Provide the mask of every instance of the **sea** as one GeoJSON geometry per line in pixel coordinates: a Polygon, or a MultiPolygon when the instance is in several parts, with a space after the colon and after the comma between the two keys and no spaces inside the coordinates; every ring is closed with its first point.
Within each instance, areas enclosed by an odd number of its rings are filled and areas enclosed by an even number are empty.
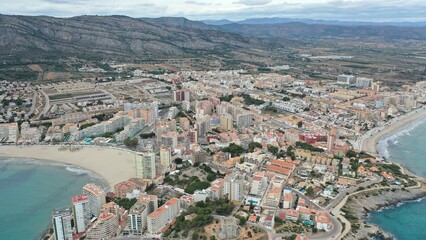
{"type": "Polygon", "coordinates": [[[53,209],[67,206],[71,206],[71,197],[80,194],[84,185],[91,182],[99,184],[103,187],[107,187],[105,181],[91,172],[74,166],[47,161],[3,158],[0,157],[0,240],[25,240],[39,239],[42,235],[49,227],[51,223],[51,214],[53,209]]]}
{"type": "MultiPolygon", "coordinates": [[[[379,153],[387,159],[391,161],[400,163],[413,173],[422,177],[426,177],[426,119],[421,119],[405,127],[398,132],[382,140],[379,144],[379,153]]],[[[424,226],[426,223],[426,199],[423,198],[412,201],[404,202],[397,205],[381,209],[379,211],[370,213],[368,220],[371,224],[377,225],[387,232],[392,234],[397,240],[426,239],[426,230],[424,226]]]]}

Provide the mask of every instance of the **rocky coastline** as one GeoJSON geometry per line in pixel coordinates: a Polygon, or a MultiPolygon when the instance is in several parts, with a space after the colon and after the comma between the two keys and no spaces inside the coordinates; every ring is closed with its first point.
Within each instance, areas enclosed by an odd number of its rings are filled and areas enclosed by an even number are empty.
{"type": "Polygon", "coordinates": [[[406,189],[402,188],[398,189],[395,188],[379,189],[361,193],[350,197],[345,205],[342,209],[349,221],[350,220],[352,229],[344,239],[375,239],[373,238],[389,240],[394,238],[391,234],[386,232],[379,227],[368,223],[368,219],[369,213],[379,211],[384,208],[397,206],[398,204],[402,204],[406,202],[412,201],[426,197],[426,193],[425,180],[418,178],[417,181],[422,184],[419,188],[406,189]]]}

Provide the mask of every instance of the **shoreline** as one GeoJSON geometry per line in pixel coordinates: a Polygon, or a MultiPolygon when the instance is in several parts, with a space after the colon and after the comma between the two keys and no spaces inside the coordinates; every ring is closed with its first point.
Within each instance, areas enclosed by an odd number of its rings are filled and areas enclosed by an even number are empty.
{"type": "Polygon", "coordinates": [[[363,151],[373,156],[381,155],[378,148],[378,144],[384,139],[401,131],[406,127],[416,122],[426,118],[426,108],[421,108],[401,116],[392,119],[383,126],[378,127],[374,128],[362,136],[361,145],[359,150],[363,151]]]}
{"type": "Polygon", "coordinates": [[[352,211],[357,218],[356,223],[360,226],[359,230],[354,234],[352,230],[345,236],[348,239],[356,239],[369,238],[373,236],[380,236],[384,239],[394,239],[395,237],[390,233],[381,228],[379,225],[369,222],[370,214],[374,212],[379,212],[387,208],[395,208],[408,203],[417,201],[420,199],[424,200],[426,196],[426,189],[422,183],[422,187],[414,189],[397,189],[394,191],[390,190],[393,188],[374,190],[357,194],[351,197],[345,205],[344,208],[352,211]]]}
{"type": "MultiPolygon", "coordinates": [[[[362,227],[354,234],[351,230],[346,236],[350,239],[369,238],[372,236],[380,236],[384,239],[394,239],[395,237],[381,228],[380,226],[369,222],[370,213],[374,212],[378,212],[386,208],[394,207],[398,207],[402,204],[404,204],[426,198],[426,192],[425,179],[417,175],[404,165],[386,158],[386,161],[390,162],[399,166],[402,172],[406,174],[411,175],[418,184],[418,186],[410,187],[403,189],[396,189],[395,192],[389,191],[392,189],[382,190],[373,190],[368,192],[364,192],[356,194],[351,197],[351,201],[348,200],[342,208],[350,208],[355,209],[355,214],[357,217],[356,223],[362,227]],[[374,192],[379,192],[379,195],[370,194],[374,192]]],[[[415,127],[415,123],[426,120],[426,109],[423,107],[407,114],[393,119],[384,125],[373,129],[366,133],[362,138],[359,150],[367,153],[373,156],[382,156],[384,149],[379,148],[384,146],[380,146],[381,142],[394,135],[405,130],[411,126],[415,127]]]]}
{"type": "Polygon", "coordinates": [[[134,160],[134,152],[123,150],[125,149],[110,148],[94,146],[81,146],[81,149],[75,151],[65,150],[58,150],[64,145],[27,145],[23,146],[9,145],[0,146],[0,157],[14,159],[34,160],[60,163],[78,167],[93,173],[103,179],[112,190],[115,184],[136,176],[134,160]]]}

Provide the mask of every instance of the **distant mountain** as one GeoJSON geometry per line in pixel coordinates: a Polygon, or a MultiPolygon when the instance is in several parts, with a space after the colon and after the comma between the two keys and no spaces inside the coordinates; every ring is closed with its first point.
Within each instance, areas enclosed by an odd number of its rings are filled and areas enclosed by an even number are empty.
{"type": "Polygon", "coordinates": [[[277,17],[273,18],[253,18],[240,21],[230,21],[225,19],[221,20],[203,20],[203,22],[208,25],[220,25],[218,26],[235,23],[246,25],[252,25],[256,24],[257,25],[274,24],[293,23],[318,24],[325,25],[348,26],[398,26],[417,27],[426,26],[426,22],[377,22],[355,21],[348,21],[326,20],[303,19],[297,18],[280,18],[277,17]]]}
{"type": "Polygon", "coordinates": [[[233,23],[219,26],[221,30],[255,37],[270,38],[280,38],[296,40],[316,39],[325,38],[341,38],[364,39],[370,39],[372,38],[384,40],[426,40],[426,27],[409,27],[387,26],[345,26],[316,24],[295,23],[267,24],[243,24],[233,23]]]}
{"type": "Polygon", "coordinates": [[[222,19],[220,20],[204,20],[200,21],[208,25],[218,26],[227,24],[231,24],[235,22],[226,19],[222,19]]]}
{"type": "Polygon", "coordinates": [[[0,57],[19,57],[31,59],[36,58],[43,58],[47,56],[87,56],[117,58],[124,57],[133,58],[148,58],[190,56],[200,56],[221,51],[231,52],[236,51],[247,51],[247,49],[254,49],[269,50],[283,45],[268,40],[244,36],[234,33],[215,30],[200,22],[196,22],[181,18],[137,19],[124,16],[81,16],[69,18],[57,18],[42,16],[20,16],[0,15],[0,57]]]}
{"type": "Polygon", "coordinates": [[[158,18],[140,18],[141,20],[152,23],[178,27],[185,28],[204,29],[204,30],[208,29],[212,29],[208,25],[202,22],[198,21],[192,21],[186,18],[182,17],[162,17],[158,18]]]}

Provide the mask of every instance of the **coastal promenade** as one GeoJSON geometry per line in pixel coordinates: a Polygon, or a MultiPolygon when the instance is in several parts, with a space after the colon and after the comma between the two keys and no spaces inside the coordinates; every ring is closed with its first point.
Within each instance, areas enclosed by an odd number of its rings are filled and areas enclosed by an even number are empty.
{"type": "Polygon", "coordinates": [[[9,158],[16,158],[28,160],[39,160],[63,163],[77,166],[95,173],[106,181],[111,188],[117,183],[126,180],[130,178],[135,177],[136,173],[135,168],[135,152],[123,149],[117,148],[90,146],[72,146],[78,149],[74,151],[67,150],[66,148],[70,146],[58,145],[27,145],[23,146],[9,145],[0,146],[0,157],[9,158]]]}

